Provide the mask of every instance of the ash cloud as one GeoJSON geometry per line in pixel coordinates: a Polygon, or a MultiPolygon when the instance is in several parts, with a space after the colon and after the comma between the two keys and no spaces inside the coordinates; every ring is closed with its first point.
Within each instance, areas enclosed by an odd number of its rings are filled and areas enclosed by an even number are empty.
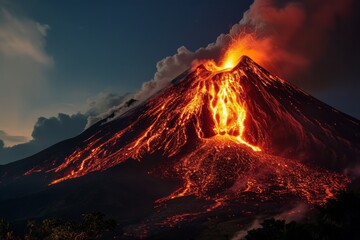
{"type": "MultiPolygon", "coordinates": [[[[335,84],[344,84],[344,77],[340,78],[340,74],[345,72],[345,64],[354,64],[359,56],[359,48],[343,53],[342,48],[347,48],[346,43],[358,28],[358,15],[356,9],[360,9],[359,4],[352,0],[294,0],[290,1],[274,0],[255,0],[248,10],[244,14],[242,20],[233,26],[227,34],[221,34],[214,42],[205,47],[192,52],[183,46],[178,49],[177,53],[162,60],[157,63],[157,71],[151,81],[144,83],[141,89],[135,96],[138,100],[144,100],[164,87],[179,74],[189,68],[193,63],[207,59],[218,60],[234,38],[248,38],[252,39],[246,42],[248,48],[256,52],[260,52],[265,56],[260,63],[272,72],[310,91],[322,89],[335,84]],[[347,61],[339,61],[339,57],[345,60],[349,57],[347,61]],[[355,51],[355,56],[348,56],[355,51]]],[[[345,80],[350,84],[357,84],[357,80],[350,77],[345,80]]],[[[357,46],[357,40],[353,40],[352,47],[357,46]]],[[[359,38],[357,33],[353,38],[359,38]]]]}

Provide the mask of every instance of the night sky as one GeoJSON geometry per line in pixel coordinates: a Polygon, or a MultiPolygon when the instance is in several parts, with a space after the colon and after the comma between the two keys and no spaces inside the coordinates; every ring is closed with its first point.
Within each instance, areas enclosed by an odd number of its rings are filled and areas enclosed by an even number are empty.
{"type": "MultiPolygon", "coordinates": [[[[105,0],[101,1],[67,1],[45,0],[22,1],[18,0],[0,0],[0,140],[0,164],[22,158],[61,140],[74,136],[83,130],[89,117],[98,115],[122,102],[125,94],[138,91],[143,83],[154,78],[157,62],[176,53],[178,48],[182,46],[193,52],[215,41],[221,33],[228,33],[231,27],[242,19],[244,13],[254,1],[247,0],[155,1],[142,0],[116,1],[105,0]]],[[[311,0],[298,1],[270,0],[259,0],[280,9],[277,13],[281,17],[283,7],[290,2],[296,4],[304,4],[304,16],[320,16],[318,22],[332,22],[324,30],[325,34],[299,48],[299,43],[287,42],[286,48],[304,49],[312,53],[304,56],[311,58],[310,65],[295,73],[281,72],[281,65],[274,68],[275,73],[329,104],[357,118],[360,117],[359,97],[360,84],[358,72],[359,62],[359,2],[346,0],[340,17],[336,14],[323,15],[306,7],[311,0]]],[[[337,6],[337,0],[316,2],[337,6]]],[[[296,33],[300,39],[306,33],[302,32],[296,33]]],[[[303,20],[310,26],[313,22],[303,20]]],[[[280,23],[288,20],[279,18],[280,23]]]]}

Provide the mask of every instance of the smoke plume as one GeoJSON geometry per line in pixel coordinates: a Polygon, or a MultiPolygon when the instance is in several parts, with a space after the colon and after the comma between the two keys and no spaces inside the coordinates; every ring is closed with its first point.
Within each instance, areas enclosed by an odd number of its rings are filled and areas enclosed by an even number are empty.
{"type": "MultiPolygon", "coordinates": [[[[144,83],[141,89],[135,96],[138,100],[146,99],[167,85],[171,80],[194,64],[206,59],[213,59],[218,62],[226,50],[232,44],[240,43],[239,49],[248,54],[256,61],[271,71],[288,80],[308,88],[323,86],[323,81],[330,81],[317,73],[317,83],[313,83],[315,77],[308,74],[313,72],[311,65],[318,69],[323,69],[317,65],[330,54],[326,53],[332,43],[331,38],[348,19],[348,16],[352,14],[353,0],[292,0],[288,1],[280,0],[255,0],[248,10],[244,14],[240,22],[231,27],[229,33],[219,35],[215,42],[205,47],[192,52],[183,46],[178,49],[176,54],[165,58],[157,63],[157,71],[151,81],[144,83]]],[[[328,69],[331,63],[323,68],[328,69]]]]}

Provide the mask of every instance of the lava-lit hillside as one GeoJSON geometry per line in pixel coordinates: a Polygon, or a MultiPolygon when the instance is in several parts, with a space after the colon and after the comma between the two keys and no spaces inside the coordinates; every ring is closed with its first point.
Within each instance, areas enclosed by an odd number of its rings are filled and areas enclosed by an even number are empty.
{"type": "Polygon", "coordinates": [[[72,180],[86,176],[90,173],[101,172],[136,160],[146,167],[147,174],[178,183],[177,187],[167,194],[155,199],[154,204],[162,204],[185,197],[195,197],[209,202],[204,209],[200,208],[178,213],[169,211],[157,221],[172,225],[187,218],[203,214],[235,203],[240,204],[245,203],[250,198],[255,202],[292,198],[300,199],[308,203],[321,203],[350,182],[349,176],[342,174],[345,169],[353,166],[360,161],[360,122],[328,106],[266,71],[245,55],[236,66],[220,68],[210,61],[196,67],[181,76],[169,86],[146,101],[114,119],[107,119],[95,125],[74,139],[64,147],[47,150],[29,159],[5,166],[0,171],[2,188],[36,178],[36,184],[43,185],[40,189],[52,188],[72,180]]]}
{"type": "Polygon", "coordinates": [[[260,193],[272,184],[312,201],[322,201],[335,190],[344,186],[347,182],[346,177],[322,169],[343,167],[357,160],[359,132],[352,129],[359,129],[359,122],[336,111],[267,72],[247,57],[243,57],[239,64],[231,69],[218,70],[209,63],[196,68],[179,82],[169,87],[149,100],[143,105],[112,122],[105,124],[103,128],[93,134],[62,160],[39,164],[26,171],[24,175],[34,174],[46,171],[51,177],[49,184],[55,184],[65,180],[82,176],[90,172],[104,170],[128,160],[144,161],[148,155],[159,154],[163,160],[170,159],[173,164],[167,171],[175,171],[185,185],[170,197],[182,196],[190,194],[202,195],[216,188],[221,192],[225,189],[230,190],[231,194],[243,191],[254,191],[260,193]],[[121,119],[126,120],[129,114],[134,115],[127,126],[115,132],[111,131],[111,126],[121,119]]]}

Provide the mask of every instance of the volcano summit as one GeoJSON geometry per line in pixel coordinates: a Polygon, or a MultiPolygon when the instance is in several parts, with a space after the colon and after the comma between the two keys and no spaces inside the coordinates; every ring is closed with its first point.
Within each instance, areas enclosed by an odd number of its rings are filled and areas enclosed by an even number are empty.
{"type": "Polygon", "coordinates": [[[210,216],[253,216],[259,213],[276,213],[291,201],[312,204],[320,204],[350,183],[352,176],[343,175],[344,170],[360,164],[360,121],[332,108],[268,72],[244,55],[236,66],[228,65],[219,68],[213,62],[208,61],[180,75],[166,88],[144,102],[138,104],[118,117],[114,115],[97,123],[78,136],[53,146],[29,158],[0,167],[1,210],[9,219],[20,221],[31,216],[39,218],[56,214],[67,214],[88,209],[102,210],[120,220],[126,236],[148,236],[157,233],[159,226],[170,228],[195,221],[204,222],[210,216]],[[7,209],[17,207],[24,202],[29,204],[20,212],[14,213],[7,209]],[[135,204],[142,205],[140,209],[130,213],[128,209],[135,204]],[[96,195],[97,202],[89,202],[88,197],[96,195]],[[36,202],[41,196],[49,200],[42,203],[36,202]],[[93,187],[100,182],[101,187],[93,187]]]}

